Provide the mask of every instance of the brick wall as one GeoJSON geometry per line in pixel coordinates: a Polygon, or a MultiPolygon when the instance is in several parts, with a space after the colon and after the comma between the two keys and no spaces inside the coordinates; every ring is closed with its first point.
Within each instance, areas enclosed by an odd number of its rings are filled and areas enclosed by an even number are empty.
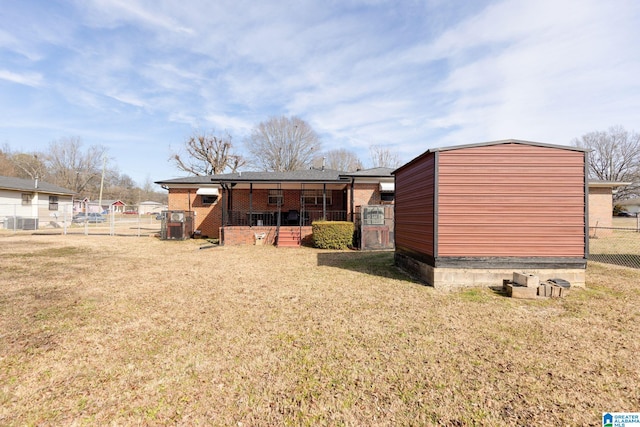
{"type": "MultiPolygon", "coordinates": [[[[613,205],[612,192],[611,188],[607,188],[589,187],[589,213],[588,224],[590,228],[590,235],[594,235],[594,230],[590,227],[612,227],[613,205]]],[[[601,235],[611,234],[612,230],[598,230],[597,235],[603,236],[601,235]]]]}
{"type": "Polygon", "coordinates": [[[202,198],[196,194],[197,189],[170,189],[168,197],[168,210],[190,210],[194,212],[194,230],[200,230],[200,235],[212,238],[219,238],[219,230],[222,223],[221,197],[219,197],[216,203],[209,205],[202,204],[202,198]]]}
{"type": "MultiPolygon", "coordinates": [[[[263,245],[274,245],[276,236],[276,227],[261,227],[255,226],[253,227],[235,226],[233,227],[226,227],[220,231],[224,241],[224,245],[234,246],[235,245],[254,245],[256,241],[256,234],[265,234],[263,245]]],[[[308,240],[312,233],[312,227],[308,226],[300,227],[302,240],[308,240]]]]}
{"type": "MultiPolygon", "coordinates": [[[[201,197],[196,194],[197,188],[190,189],[170,189],[168,199],[168,210],[190,210],[194,212],[194,230],[199,230],[201,235],[212,238],[221,238],[220,229],[222,225],[222,207],[226,200],[222,193],[215,204],[203,205],[201,197]]],[[[354,191],[354,206],[374,204],[381,204],[379,188],[379,184],[356,184],[354,191]]],[[[252,195],[252,211],[277,211],[277,205],[268,203],[269,190],[265,189],[254,189],[252,195]]],[[[291,210],[301,210],[300,201],[300,190],[283,190],[283,204],[280,211],[285,212],[291,210]]],[[[349,210],[350,204],[348,200],[345,206],[343,202],[343,190],[327,190],[331,195],[331,203],[327,205],[327,211],[349,210]]],[[[249,211],[249,190],[234,190],[232,210],[249,211]]],[[[252,231],[243,234],[244,237],[226,234],[224,239],[243,241],[247,244],[254,244],[255,238],[252,231]]],[[[322,211],[322,204],[305,206],[306,211],[322,211]]],[[[350,191],[347,191],[347,197],[351,196],[350,191]]],[[[231,244],[240,244],[231,242],[224,242],[231,244]]],[[[346,218],[351,219],[350,214],[346,218]]],[[[254,227],[250,230],[254,230],[258,227],[254,227]]]]}
{"type": "MultiPolygon", "coordinates": [[[[253,189],[252,202],[253,210],[258,211],[275,211],[278,207],[274,204],[268,204],[268,198],[269,190],[265,189],[253,189]]],[[[301,194],[300,190],[283,190],[283,204],[281,207],[281,211],[296,210],[301,210],[301,194]]],[[[249,210],[249,190],[241,190],[233,192],[233,210],[249,210]]],[[[327,210],[342,210],[346,208],[342,205],[342,190],[327,190],[327,194],[331,196],[331,204],[327,204],[327,210]]],[[[305,209],[322,209],[322,204],[315,206],[306,205],[305,209]]]]}
{"type": "Polygon", "coordinates": [[[379,188],[379,184],[357,184],[354,188],[354,206],[371,205],[381,204],[379,188]]]}

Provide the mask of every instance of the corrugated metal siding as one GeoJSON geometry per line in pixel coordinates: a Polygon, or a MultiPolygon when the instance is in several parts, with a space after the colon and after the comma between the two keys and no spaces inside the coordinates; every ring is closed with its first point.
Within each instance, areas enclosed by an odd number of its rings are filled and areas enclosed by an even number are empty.
{"type": "Polygon", "coordinates": [[[438,256],[504,256],[583,257],[585,252],[585,203],[584,152],[518,144],[502,144],[491,146],[479,147],[441,152],[439,157],[438,190],[438,256]]]}
{"type": "Polygon", "coordinates": [[[395,235],[396,249],[422,253],[430,256],[434,256],[434,229],[435,155],[431,154],[411,167],[397,172],[396,177],[395,206],[395,235]]]}

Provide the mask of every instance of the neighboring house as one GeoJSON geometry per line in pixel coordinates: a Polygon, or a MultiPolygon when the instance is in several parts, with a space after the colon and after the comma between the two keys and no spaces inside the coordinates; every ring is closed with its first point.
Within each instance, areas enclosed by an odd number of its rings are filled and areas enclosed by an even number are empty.
{"type": "Polygon", "coordinates": [[[623,200],[616,203],[618,205],[622,208],[623,211],[627,212],[636,216],[640,213],[640,198],[631,198],[633,199],[623,200]]]}
{"type": "Polygon", "coordinates": [[[613,231],[613,195],[617,188],[623,186],[630,185],[630,182],[593,181],[589,181],[588,185],[589,193],[589,206],[588,213],[589,235],[603,237],[601,236],[611,235],[613,231]]]}
{"type": "Polygon", "coordinates": [[[563,278],[575,286],[583,286],[588,247],[586,151],[581,148],[515,140],[507,140],[429,150],[395,171],[395,223],[396,263],[435,287],[481,286],[501,286],[503,279],[511,279],[514,271],[524,271],[538,275],[540,279],[563,278]]]}
{"type": "Polygon", "coordinates": [[[126,207],[125,203],[120,200],[102,200],[100,205],[101,207],[101,211],[103,212],[124,213],[126,207]]]}
{"type": "Polygon", "coordinates": [[[88,198],[83,198],[85,199],[74,200],[73,205],[73,209],[74,213],[78,213],[82,212],[87,213],[101,213],[103,210],[98,201],[92,201],[88,198]]]}
{"type": "Polygon", "coordinates": [[[377,168],[350,173],[324,169],[312,169],[287,172],[248,172],[180,178],[155,182],[169,191],[168,198],[168,210],[193,211],[193,228],[196,234],[220,239],[223,244],[253,244],[257,236],[263,236],[266,243],[274,243],[279,232],[278,245],[284,244],[284,234],[292,234],[292,239],[297,246],[303,239],[311,234],[311,223],[317,219],[354,221],[358,211],[361,206],[393,203],[393,177],[389,168],[377,168]]]}
{"type": "Polygon", "coordinates": [[[152,214],[159,214],[164,210],[168,209],[167,205],[158,202],[150,201],[144,201],[146,202],[141,202],[138,208],[139,215],[152,214]]]}
{"type": "Polygon", "coordinates": [[[15,229],[35,229],[48,225],[58,226],[64,220],[71,221],[74,191],[51,184],[37,180],[32,180],[0,176],[0,228],[15,229]]]}

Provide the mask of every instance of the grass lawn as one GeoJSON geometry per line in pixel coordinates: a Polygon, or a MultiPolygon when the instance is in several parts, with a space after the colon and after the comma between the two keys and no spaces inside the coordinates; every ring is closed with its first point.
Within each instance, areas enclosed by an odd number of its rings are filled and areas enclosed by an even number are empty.
{"type": "Polygon", "coordinates": [[[198,249],[206,241],[163,241],[150,237],[0,235],[0,425],[127,425],[198,424],[240,426],[281,425],[600,425],[602,411],[639,411],[640,403],[640,270],[590,263],[586,290],[573,290],[567,299],[513,300],[486,288],[443,292],[416,283],[394,269],[392,253],[341,252],[254,246],[198,249]]]}

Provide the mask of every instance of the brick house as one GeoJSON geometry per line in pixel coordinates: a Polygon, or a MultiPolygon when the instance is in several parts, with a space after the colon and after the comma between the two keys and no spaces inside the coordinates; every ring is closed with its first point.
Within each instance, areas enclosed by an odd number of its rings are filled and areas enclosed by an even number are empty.
{"type": "Polygon", "coordinates": [[[325,169],[313,169],[285,172],[242,172],[205,176],[196,176],[159,181],[155,182],[168,190],[168,210],[193,211],[193,228],[195,234],[219,239],[224,245],[253,244],[260,238],[266,244],[284,245],[285,235],[290,236],[293,244],[297,245],[311,234],[311,223],[318,219],[355,221],[360,206],[392,204],[394,197],[394,179],[389,168],[374,168],[349,173],[325,169]]]}
{"type": "Polygon", "coordinates": [[[612,222],[613,212],[613,193],[617,187],[625,186],[632,184],[629,182],[593,181],[589,181],[588,185],[589,197],[588,214],[589,234],[603,236],[612,234],[613,220],[612,222]]]}

